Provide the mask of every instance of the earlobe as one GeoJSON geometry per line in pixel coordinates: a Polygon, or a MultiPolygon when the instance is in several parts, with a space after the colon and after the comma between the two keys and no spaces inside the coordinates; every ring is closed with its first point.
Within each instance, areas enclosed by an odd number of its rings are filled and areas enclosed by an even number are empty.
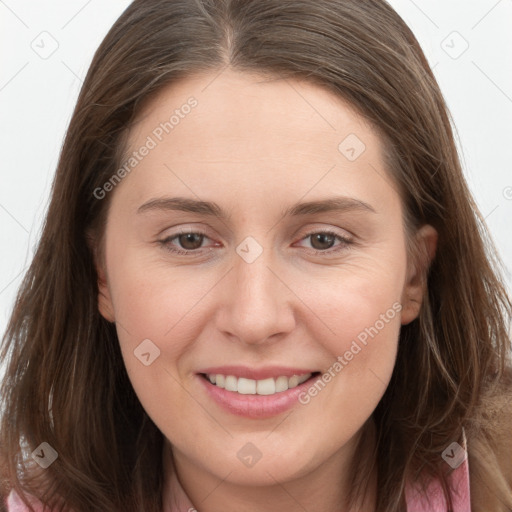
{"type": "Polygon", "coordinates": [[[416,249],[410,259],[405,283],[402,295],[402,307],[403,305],[401,320],[402,325],[406,325],[418,317],[422,305],[424,294],[427,288],[427,277],[429,267],[435,256],[438,238],[438,234],[434,227],[427,225],[423,225],[417,232],[415,238],[415,245],[416,249]]]}

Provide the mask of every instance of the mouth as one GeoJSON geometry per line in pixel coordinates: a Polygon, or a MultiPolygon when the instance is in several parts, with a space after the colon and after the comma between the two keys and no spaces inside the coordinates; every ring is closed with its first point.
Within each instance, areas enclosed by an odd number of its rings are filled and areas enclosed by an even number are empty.
{"type": "Polygon", "coordinates": [[[320,372],[311,372],[303,374],[289,376],[283,375],[276,377],[270,377],[263,379],[253,379],[231,375],[226,375],[219,373],[201,373],[200,375],[214,386],[225,390],[243,395],[254,395],[269,396],[285,392],[298,386],[311,379],[320,375],[320,372]]]}
{"type": "Polygon", "coordinates": [[[263,419],[276,416],[299,404],[299,396],[321,376],[321,371],[311,371],[296,369],[272,369],[257,371],[242,367],[224,367],[226,368],[210,369],[197,374],[201,385],[207,397],[213,401],[222,411],[239,416],[252,419],[263,419]]]}

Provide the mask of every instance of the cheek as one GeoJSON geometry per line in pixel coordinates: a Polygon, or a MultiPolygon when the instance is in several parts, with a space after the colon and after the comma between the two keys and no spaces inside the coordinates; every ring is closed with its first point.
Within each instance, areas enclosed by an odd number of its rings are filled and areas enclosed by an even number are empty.
{"type": "Polygon", "coordinates": [[[405,275],[405,252],[396,251],[386,251],[386,256],[379,254],[347,261],[345,266],[323,283],[320,279],[312,277],[302,281],[302,287],[297,291],[307,304],[312,304],[317,320],[309,326],[317,325],[312,335],[330,357],[318,384],[308,390],[303,397],[304,404],[314,402],[313,408],[320,414],[329,415],[334,423],[345,422],[356,426],[364,422],[381,398],[390,380],[395,363],[401,324],[400,320],[402,307],[400,301],[405,275]],[[340,419],[340,409],[350,412],[351,418],[340,419]]]}
{"type": "Polygon", "coordinates": [[[387,389],[395,365],[400,327],[400,317],[401,303],[392,300],[394,293],[376,293],[372,296],[346,289],[344,294],[340,289],[336,302],[324,302],[323,317],[334,333],[322,329],[322,337],[319,330],[316,334],[317,343],[329,354],[329,361],[317,380],[301,394],[299,400],[306,410],[304,414],[310,417],[322,417],[323,433],[340,445],[347,441],[348,437],[356,433],[372,414],[387,389]]]}
{"type": "Polygon", "coordinates": [[[160,263],[149,261],[138,252],[118,244],[112,243],[107,254],[107,263],[109,270],[109,281],[116,322],[116,327],[125,366],[134,389],[145,409],[154,417],[152,413],[162,409],[162,400],[161,391],[165,391],[165,400],[171,410],[182,407],[179,381],[184,377],[179,372],[178,362],[183,355],[190,350],[202,327],[199,320],[201,309],[200,300],[212,286],[207,279],[200,280],[186,277],[184,269],[170,270],[160,263]]]}
{"type": "Polygon", "coordinates": [[[113,301],[116,320],[128,335],[124,339],[130,338],[133,343],[147,338],[161,342],[168,339],[173,341],[167,344],[166,351],[179,352],[182,346],[187,340],[187,336],[182,333],[184,325],[197,325],[189,319],[197,317],[198,304],[211,286],[207,274],[202,274],[201,279],[197,279],[191,271],[180,267],[171,269],[162,262],[147,261],[143,258],[138,257],[134,250],[132,257],[127,256],[116,259],[109,276],[112,285],[113,301]]]}
{"type": "Polygon", "coordinates": [[[355,397],[372,401],[382,393],[391,376],[395,361],[401,323],[400,319],[401,303],[393,299],[396,295],[393,290],[383,291],[369,295],[362,292],[358,294],[356,290],[346,289],[338,293],[337,300],[325,303],[324,317],[331,330],[331,335],[322,337],[322,343],[327,352],[331,354],[332,362],[324,372],[328,380],[327,373],[339,383],[342,383],[342,387],[334,386],[332,391],[341,390],[340,398],[346,400],[355,397]]]}
{"type": "Polygon", "coordinates": [[[294,288],[305,304],[311,304],[316,317],[321,321],[318,325],[322,328],[322,336],[318,330],[316,337],[328,348],[330,353],[339,355],[350,349],[352,342],[356,339],[363,346],[370,339],[393,339],[397,337],[400,326],[401,299],[405,275],[405,256],[397,251],[392,257],[382,258],[377,254],[368,257],[348,259],[343,266],[319,277],[313,275],[289,276],[296,283],[301,283],[294,288]]]}
{"type": "Polygon", "coordinates": [[[369,290],[362,282],[359,286],[349,286],[347,282],[343,288],[328,294],[317,301],[319,314],[328,326],[332,335],[324,339],[330,353],[340,355],[347,353],[347,360],[352,361],[352,354],[357,354],[357,359],[361,362],[370,356],[370,352],[380,352],[379,347],[384,345],[388,347],[396,342],[400,326],[400,312],[402,307],[399,301],[398,288],[372,285],[369,290]],[[377,343],[371,343],[373,339],[377,343]]]}
{"type": "Polygon", "coordinates": [[[128,260],[118,260],[118,264],[111,277],[115,294],[113,298],[115,309],[117,331],[124,363],[131,383],[141,404],[160,430],[171,438],[179,438],[183,431],[199,436],[202,431],[196,425],[198,417],[204,416],[204,412],[196,401],[183,390],[188,387],[186,368],[179,364],[193,347],[202,329],[201,319],[204,315],[199,300],[211,287],[205,280],[191,284],[191,280],[176,277],[177,272],[164,272],[148,265],[131,264],[128,260]],[[176,411],[180,411],[180,422],[176,421],[176,411]]]}

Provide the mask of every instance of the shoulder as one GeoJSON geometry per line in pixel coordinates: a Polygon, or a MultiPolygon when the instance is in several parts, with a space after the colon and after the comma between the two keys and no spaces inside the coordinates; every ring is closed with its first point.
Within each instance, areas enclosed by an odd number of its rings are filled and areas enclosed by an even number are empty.
{"type": "Polygon", "coordinates": [[[486,414],[489,421],[489,434],[490,442],[495,449],[496,458],[503,473],[510,487],[512,488],[512,384],[512,368],[509,368],[505,375],[501,389],[496,395],[484,401],[484,405],[487,409],[486,414]]]}
{"type": "Polygon", "coordinates": [[[473,428],[472,439],[468,442],[470,465],[471,498],[475,511],[508,511],[512,505],[512,370],[506,372],[501,388],[496,392],[483,395],[480,405],[481,413],[473,428]],[[509,499],[507,505],[499,495],[509,499]]]}
{"type": "Polygon", "coordinates": [[[500,410],[496,419],[496,439],[497,455],[498,461],[510,487],[512,488],[512,388],[508,394],[504,399],[504,402],[500,410]]]}

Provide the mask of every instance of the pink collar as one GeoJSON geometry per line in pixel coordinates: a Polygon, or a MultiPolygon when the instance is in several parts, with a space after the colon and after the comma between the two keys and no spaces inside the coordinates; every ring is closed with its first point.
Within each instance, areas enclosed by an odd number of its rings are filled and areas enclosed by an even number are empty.
{"type": "MultiPolygon", "coordinates": [[[[467,456],[467,442],[465,432],[463,427],[462,432],[462,446],[455,442],[452,443],[443,451],[442,456],[446,463],[451,465],[454,469],[448,478],[451,491],[452,503],[452,508],[449,512],[471,512],[470,497],[470,483],[469,468],[467,456]]],[[[407,507],[408,512],[448,512],[448,506],[439,481],[434,481],[429,485],[426,493],[421,489],[419,485],[407,485],[405,490],[407,507]]]]}
{"type": "MultiPolygon", "coordinates": [[[[448,512],[447,502],[442,491],[440,483],[437,481],[430,483],[426,494],[417,486],[408,485],[405,490],[407,507],[407,512],[448,512]]],[[[469,472],[467,459],[451,473],[448,479],[452,490],[452,501],[453,507],[449,512],[471,512],[470,501],[469,472]]]]}

